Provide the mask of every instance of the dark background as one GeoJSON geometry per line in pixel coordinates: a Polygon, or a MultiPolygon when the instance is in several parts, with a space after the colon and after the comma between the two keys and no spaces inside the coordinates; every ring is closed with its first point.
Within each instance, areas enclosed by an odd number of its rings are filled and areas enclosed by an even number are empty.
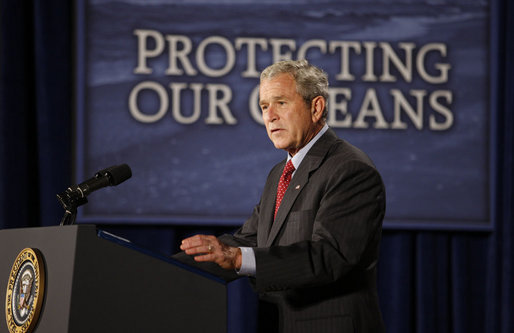
{"type": "MultiPolygon", "coordinates": [[[[499,75],[492,84],[498,100],[493,101],[497,132],[493,133],[497,143],[494,165],[496,178],[494,198],[495,221],[492,231],[406,231],[389,229],[384,231],[379,268],[379,295],[388,332],[512,332],[514,328],[513,300],[514,296],[513,254],[514,228],[514,181],[512,167],[514,152],[514,66],[512,62],[514,58],[514,5],[507,0],[499,0],[495,17],[499,21],[497,52],[493,53],[499,69],[499,75]]],[[[64,214],[55,197],[73,182],[74,98],[74,9],[67,1],[14,1],[0,0],[0,228],[14,228],[56,225],[64,214]]],[[[193,233],[204,232],[216,234],[233,230],[231,226],[222,227],[155,225],[117,225],[99,226],[168,255],[175,252],[180,239],[193,233]]]]}

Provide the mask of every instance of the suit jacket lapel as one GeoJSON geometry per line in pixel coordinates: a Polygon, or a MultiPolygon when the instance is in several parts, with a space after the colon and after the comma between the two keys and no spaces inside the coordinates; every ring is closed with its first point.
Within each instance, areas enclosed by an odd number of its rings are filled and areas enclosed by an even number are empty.
{"type": "MultiPolygon", "coordinates": [[[[299,168],[295,173],[285,193],[276,217],[273,223],[273,216],[271,213],[270,217],[264,216],[272,225],[266,242],[266,246],[271,246],[283,225],[296,199],[307,184],[311,173],[319,167],[325,156],[329,148],[338,138],[330,128],[313,146],[309,151],[301,163],[299,168]]],[[[279,174],[275,184],[275,193],[278,185],[279,174]]],[[[273,200],[271,211],[274,209],[274,198],[273,200]]]]}
{"type": "Polygon", "coordinates": [[[257,240],[257,245],[261,247],[265,246],[272,226],[273,221],[274,209],[276,198],[276,192],[279,180],[286,162],[284,159],[280,164],[276,166],[274,170],[270,173],[268,181],[265,188],[264,188],[262,200],[260,207],[260,221],[258,225],[257,240]]]}

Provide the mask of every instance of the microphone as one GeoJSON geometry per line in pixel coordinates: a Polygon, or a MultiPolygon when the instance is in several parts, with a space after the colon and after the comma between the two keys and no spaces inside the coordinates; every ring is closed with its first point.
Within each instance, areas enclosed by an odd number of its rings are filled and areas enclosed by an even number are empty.
{"type": "Polygon", "coordinates": [[[130,167],[126,164],[122,164],[109,167],[105,169],[98,171],[93,178],[87,180],[77,185],[70,187],[64,192],[57,195],[57,197],[65,209],[65,210],[70,211],[76,210],[76,207],[80,206],[88,202],[87,200],[87,196],[94,191],[107,186],[115,186],[130,178],[132,174],[130,167]]]}
{"type": "Polygon", "coordinates": [[[123,165],[114,166],[98,171],[93,178],[89,179],[75,187],[73,190],[79,192],[81,197],[86,197],[92,192],[104,187],[109,186],[115,186],[123,182],[131,177],[132,175],[130,167],[126,164],[121,164],[123,165]]]}

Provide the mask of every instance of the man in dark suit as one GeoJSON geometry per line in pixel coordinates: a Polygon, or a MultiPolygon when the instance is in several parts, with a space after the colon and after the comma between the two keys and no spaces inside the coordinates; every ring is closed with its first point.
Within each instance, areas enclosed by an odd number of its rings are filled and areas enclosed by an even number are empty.
{"type": "Polygon", "coordinates": [[[268,135],[275,146],[288,152],[287,159],[276,165],[270,172],[259,204],[255,207],[252,215],[234,235],[224,235],[218,238],[200,234],[184,240],[180,248],[199,262],[211,261],[226,269],[235,269],[238,273],[251,276],[264,306],[272,304],[277,307],[280,319],[274,328],[283,332],[383,332],[384,328],[379,307],[376,286],[376,271],[385,205],[385,190],[380,176],[370,159],[361,151],[347,142],[338,138],[326,124],[326,101],[328,97],[328,79],[326,73],[304,60],[279,62],[265,69],[261,75],[259,101],[268,135]]]}

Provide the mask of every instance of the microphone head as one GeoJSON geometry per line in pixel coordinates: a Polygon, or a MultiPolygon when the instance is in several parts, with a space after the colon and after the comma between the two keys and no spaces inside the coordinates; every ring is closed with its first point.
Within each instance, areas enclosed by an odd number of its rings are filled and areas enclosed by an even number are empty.
{"type": "Polygon", "coordinates": [[[112,166],[100,171],[94,176],[96,177],[103,176],[107,176],[109,180],[109,185],[114,186],[119,184],[130,178],[132,174],[130,167],[126,164],[120,164],[122,165],[112,166]]]}

